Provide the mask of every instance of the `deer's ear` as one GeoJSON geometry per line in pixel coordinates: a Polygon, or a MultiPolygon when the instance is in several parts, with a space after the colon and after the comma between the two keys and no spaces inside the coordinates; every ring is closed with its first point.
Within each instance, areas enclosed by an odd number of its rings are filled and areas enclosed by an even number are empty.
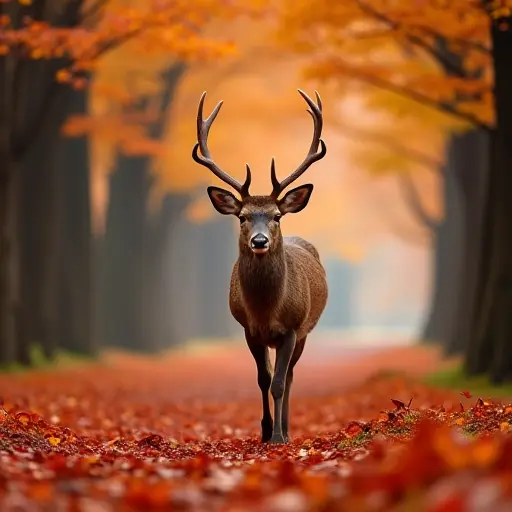
{"type": "Polygon", "coordinates": [[[210,199],[213,205],[218,212],[224,215],[235,215],[237,216],[240,212],[242,204],[230,191],[225,190],[221,188],[210,186],[207,190],[210,199]]]}
{"type": "Polygon", "coordinates": [[[313,188],[313,184],[307,184],[295,188],[287,192],[284,197],[280,200],[278,205],[280,210],[283,215],[287,213],[297,213],[304,209],[308,204],[313,188]]]}

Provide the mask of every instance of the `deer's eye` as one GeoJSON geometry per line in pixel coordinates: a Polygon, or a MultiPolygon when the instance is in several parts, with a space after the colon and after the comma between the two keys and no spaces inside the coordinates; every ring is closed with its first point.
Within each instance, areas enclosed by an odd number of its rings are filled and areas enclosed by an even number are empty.
{"type": "Polygon", "coordinates": [[[246,221],[246,217],[242,215],[239,216],[240,224],[242,224],[246,221]]]}
{"type": "Polygon", "coordinates": [[[281,214],[276,214],[278,215],[274,216],[274,221],[279,223],[282,216],[281,214]]]}

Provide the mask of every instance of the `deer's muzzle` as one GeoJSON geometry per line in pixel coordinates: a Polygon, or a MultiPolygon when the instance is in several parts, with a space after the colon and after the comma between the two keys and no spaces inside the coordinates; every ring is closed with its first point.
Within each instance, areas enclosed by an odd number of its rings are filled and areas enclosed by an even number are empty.
{"type": "Polygon", "coordinates": [[[262,254],[266,253],[269,249],[269,238],[265,234],[261,233],[257,233],[251,237],[250,242],[250,246],[252,250],[255,254],[262,254]]]}

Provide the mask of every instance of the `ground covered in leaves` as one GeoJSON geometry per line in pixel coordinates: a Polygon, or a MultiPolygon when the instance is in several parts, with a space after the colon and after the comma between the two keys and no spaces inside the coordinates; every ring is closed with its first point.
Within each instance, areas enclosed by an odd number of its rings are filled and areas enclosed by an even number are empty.
{"type": "Polygon", "coordinates": [[[259,444],[260,406],[254,373],[242,352],[221,358],[174,357],[166,361],[129,360],[62,371],[0,376],[3,404],[0,410],[0,511],[65,511],[104,512],[122,510],[243,511],[293,512],[350,510],[443,511],[512,510],[512,405],[491,402],[484,397],[471,397],[468,392],[447,392],[427,387],[410,376],[387,374],[367,379],[368,357],[331,366],[329,371],[303,364],[303,382],[321,381],[324,385],[313,393],[300,384],[292,401],[292,442],[285,447],[259,444]],[[357,372],[365,378],[344,386],[342,375],[357,372]],[[243,378],[240,368],[248,370],[243,378]]]}

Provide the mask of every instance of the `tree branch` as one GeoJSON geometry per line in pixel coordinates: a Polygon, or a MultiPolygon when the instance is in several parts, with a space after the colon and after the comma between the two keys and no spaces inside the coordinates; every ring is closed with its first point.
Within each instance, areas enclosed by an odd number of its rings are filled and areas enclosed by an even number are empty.
{"type": "Polygon", "coordinates": [[[422,246],[426,246],[429,242],[431,237],[427,236],[423,237],[418,233],[415,233],[411,230],[405,228],[394,220],[388,219],[388,223],[391,229],[391,233],[403,241],[409,244],[422,246]]]}
{"type": "MultiPolygon", "coordinates": [[[[410,43],[424,50],[434,58],[453,74],[462,78],[467,77],[467,74],[463,67],[459,66],[448,58],[446,54],[438,50],[419,37],[412,34],[406,34],[405,37],[410,43]]],[[[404,25],[390,19],[384,14],[378,11],[371,6],[365,3],[361,0],[356,0],[356,2],[362,11],[366,14],[388,25],[392,29],[397,30],[403,27],[404,25]]]]}
{"type": "Polygon", "coordinates": [[[107,4],[110,0],[96,0],[88,9],[82,12],[81,18],[81,22],[85,24],[89,22],[94,24],[95,18],[99,15],[101,11],[107,4]]]}
{"type": "Polygon", "coordinates": [[[93,60],[98,58],[108,52],[113,50],[137,36],[143,32],[146,28],[141,27],[128,32],[116,39],[112,39],[101,46],[95,53],[92,57],[93,60]]]}
{"type": "MultiPolygon", "coordinates": [[[[391,233],[403,241],[409,244],[424,246],[428,244],[432,237],[432,232],[425,229],[422,224],[418,229],[413,229],[405,226],[392,215],[385,215],[386,217],[386,223],[390,229],[391,233]]],[[[376,199],[373,203],[379,202],[382,204],[379,208],[379,215],[383,216],[382,212],[389,212],[387,205],[376,199]]]]}
{"type": "Polygon", "coordinates": [[[169,107],[171,105],[179,83],[187,68],[187,63],[180,61],[173,64],[162,73],[163,89],[158,97],[159,103],[157,111],[158,113],[158,118],[150,125],[149,130],[151,138],[156,139],[161,139],[164,131],[169,107]]]}
{"type": "MultiPolygon", "coordinates": [[[[334,127],[345,137],[357,141],[362,139],[369,142],[381,145],[393,152],[422,165],[441,174],[443,173],[443,162],[434,158],[427,154],[408,147],[398,141],[394,138],[384,134],[375,132],[373,133],[368,132],[363,129],[352,126],[348,126],[344,125],[340,122],[335,122],[334,127]]],[[[334,124],[328,123],[332,126],[334,124]]]]}
{"type": "Polygon", "coordinates": [[[416,28],[433,37],[441,39],[448,40],[466,49],[473,50],[480,52],[489,57],[493,56],[490,48],[481,43],[456,37],[451,36],[447,36],[436,30],[430,27],[426,27],[421,25],[412,25],[413,28],[416,28]]]}
{"type": "Polygon", "coordinates": [[[389,196],[376,195],[370,199],[369,207],[377,212],[378,217],[385,223],[390,233],[406,243],[423,247],[430,244],[433,238],[433,234],[431,230],[426,229],[423,223],[419,223],[412,219],[414,226],[410,226],[408,221],[402,221],[401,216],[393,212],[397,202],[394,197],[390,198],[389,196]]]}
{"type": "MultiPolygon", "coordinates": [[[[459,45],[464,49],[477,51],[487,56],[491,57],[491,49],[484,44],[479,42],[464,39],[445,34],[430,27],[417,24],[407,25],[412,29],[417,29],[432,37],[446,40],[459,45]]],[[[399,27],[397,22],[395,27],[391,25],[395,22],[390,19],[386,17],[380,21],[384,21],[389,24],[387,29],[371,31],[365,30],[351,32],[350,30],[345,33],[350,37],[357,39],[368,39],[389,36],[392,31],[399,27]]]]}
{"type": "Polygon", "coordinates": [[[440,102],[414,90],[398,85],[376,76],[370,76],[361,74],[357,75],[357,70],[350,64],[339,59],[340,67],[346,69],[350,69],[353,74],[353,78],[357,79],[366,83],[382,89],[408,98],[417,103],[452,115],[473,125],[489,132],[493,129],[491,125],[486,124],[473,115],[469,113],[461,111],[452,105],[440,102]]]}
{"type": "Polygon", "coordinates": [[[417,220],[433,234],[437,231],[439,224],[426,210],[423,204],[419,193],[416,186],[409,173],[405,172],[403,173],[399,173],[397,177],[399,185],[407,205],[409,209],[413,214],[417,220]]]}

